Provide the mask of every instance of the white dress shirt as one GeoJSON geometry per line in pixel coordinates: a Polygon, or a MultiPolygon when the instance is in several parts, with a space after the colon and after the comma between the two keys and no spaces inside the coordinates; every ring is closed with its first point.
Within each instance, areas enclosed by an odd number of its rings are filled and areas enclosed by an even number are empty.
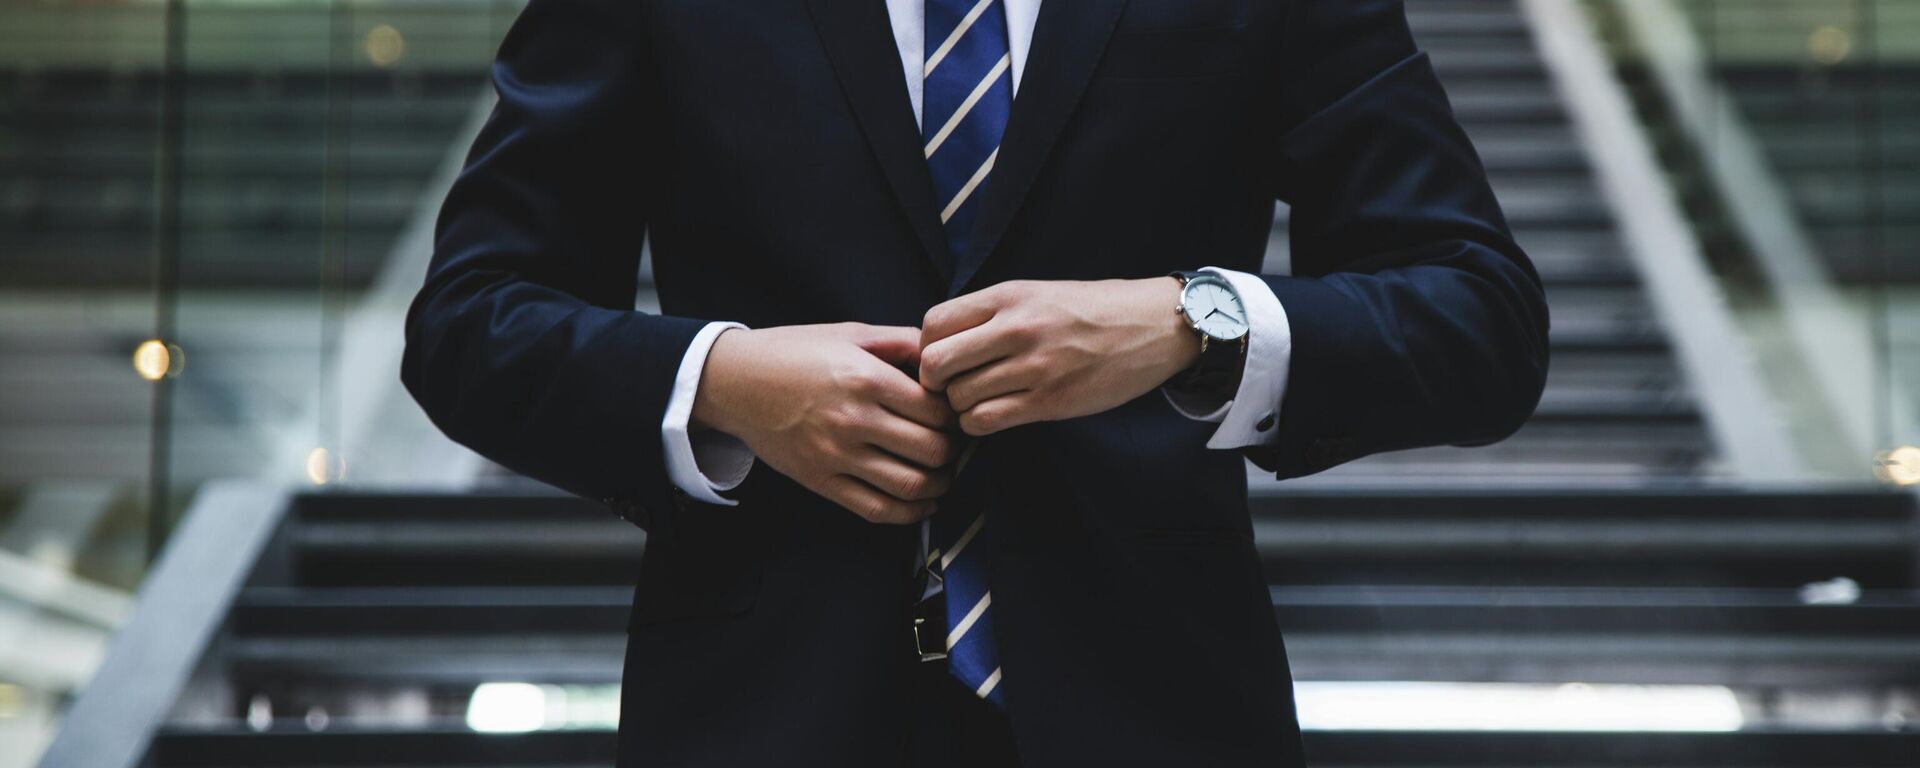
{"type": "MultiPolygon", "coordinates": [[[[1292,339],[1286,313],[1270,287],[1255,275],[1208,266],[1229,281],[1241,297],[1251,323],[1246,363],[1236,395],[1225,403],[1200,403],[1166,392],[1174,409],[1189,418],[1221,424],[1206,444],[1211,449],[1234,449],[1274,442],[1279,410],[1287,381],[1292,339]]],[[[724,433],[689,430],[690,414],[709,350],[719,335],[726,330],[745,327],[737,323],[711,323],[698,334],[681,361],[661,426],[669,479],[693,499],[726,506],[735,503],[720,494],[737,487],[751,469],[756,458],[743,442],[724,433]]],[[[924,0],[886,0],[902,64],[907,89],[917,124],[922,107],[923,81],[919,76],[924,64],[924,0]]],[[[1018,92],[1041,0],[998,0],[1003,2],[1008,26],[1013,91],[1018,92]]]]}

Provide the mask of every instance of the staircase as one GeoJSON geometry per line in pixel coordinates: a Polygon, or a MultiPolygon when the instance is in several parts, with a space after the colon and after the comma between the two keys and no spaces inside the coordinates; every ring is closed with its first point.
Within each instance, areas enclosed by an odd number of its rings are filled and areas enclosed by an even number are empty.
{"type": "MultiPolygon", "coordinates": [[[[1336,492],[1257,495],[1253,505],[1257,541],[1297,679],[1308,681],[1422,680],[1545,683],[1707,684],[1731,687],[1748,711],[1749,729],[1730,733],[1308,732],[1309,754],[1322,766],[1532,765],[1537,766],[1910,766],[1920,733],[1878,729],[1790,728],[1769,720],[1769,704],[1802,690],[1892,692],[1920,687],[1920,598],[1915,590],[1914,499],[1907,495],[1842,493],[1751,494],[1695,490],[1667,492],[1336,492]],[[1854,578],[1863,596],[1849,604],[1808,604],[1797,586],[1837,575],[1854,578]]],[[[306,495],[287,501],[213,493],[181,535],[199,534],[197,558],[157,569],[143,608],[119,638],[119,655],[147,647],[141,658],[109,661],[79,706],[46,766],[95,765],[92,734],[133,730],[144,766],[605,766],[613,755],[612,714],[551,706],[571,714],[522,735],[474,732],[466,720],[477,687],[497,680],[534,683],[576,699],[612,700],[619,680],[632,582],[646,536],[592,502],[547,495],[306,495]],[[149,732],[125,706],[153,688],[174,692],[154,708],[163,721],[149,732]],[[170,588],[231,597],[224,603],[167,609],[170,588]],[[170,623],[197,610],[212,621],[204,641],[170,623]]]]}

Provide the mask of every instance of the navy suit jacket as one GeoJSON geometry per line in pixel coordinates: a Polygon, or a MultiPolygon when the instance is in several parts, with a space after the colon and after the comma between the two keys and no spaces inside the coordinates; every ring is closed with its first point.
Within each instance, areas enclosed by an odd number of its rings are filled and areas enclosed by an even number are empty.
{"type": "MultiPolygon", "coordinates": [[[[728,319],[756,326],[846,321],[916,326],[931,305],[999,281],[1150,277],[1209,264],[1258,272],[1278,199],[1291,205],[1292,276],[1268,276],[1293,332],[1292,370],[1273,445],[1244,453],[1280,478],[1309,474],[1371,453],[1417,446],[1490,443],[1515,431],[1536,405],[1547,367],[1547,314],[1537,275],[1512,238],[1477,157],[1395,0],[1047,0],[976,228],[964,253],[947,251],[884,3],[875,0],[532,0],[505,40],[492,74],[501,99],[444,206],[430,271],[409,315],[403,382],[447,434],[511,469],[608,504],[650,533],[632,613],[622,708],[623,764],[890,766],[902,761],[914,527],[869,525],[759,465],[727,509],[698,504],[671,488],[659,430],[675,371],[702,322],[728,319]],[[650,236],[662,314],[634,311],[637,263],[650,236]]],[[[1104,414],[1013,429],[984,440],[961,484],[991,499],[996,541],[991,569],[1007,711],[1028,765],[1300,765],[1288,670],[1250,532],[1243,455],[1203,447],[1214,426],[1179,416],[1157,391],[1104,414]]]]}

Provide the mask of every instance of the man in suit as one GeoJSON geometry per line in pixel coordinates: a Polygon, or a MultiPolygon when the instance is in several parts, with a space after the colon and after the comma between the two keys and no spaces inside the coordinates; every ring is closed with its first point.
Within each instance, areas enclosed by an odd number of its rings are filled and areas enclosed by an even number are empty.
{"type": "Polygon", "coordinates": [[[627,765],[1301,765],[1285,655],[1250,534],[1244,457],[1282,478],[1310,474],[1379,450],[1501,440],[1530,415],[1545,380],[1547,317],[1537,274],[1512,239],[1477,158],[1393,0],[532,0],[505,40],[493,73],[500,100],[443,209],[432,267],[409,316],[403,381],[446,433],[509,468],[607,504],[650,534],[634,599],[624,680],[620,758],[627,765]],[[1259,275],[1276,199],[1291,204],[1292,275],[1259,275]],[[638,259],[649,236],[662,313],[634,311],[638,259]]]}

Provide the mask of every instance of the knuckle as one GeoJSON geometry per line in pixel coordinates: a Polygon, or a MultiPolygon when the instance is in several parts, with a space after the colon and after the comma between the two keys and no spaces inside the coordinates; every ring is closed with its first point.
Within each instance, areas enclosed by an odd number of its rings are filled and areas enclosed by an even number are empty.
{"type": "Polygon", "coordinates": [[[871,522],[882,522],[886,517],[888,510],[888,505],[882,500],[874,498],[863,498],[857,501],[853,510],[857,515],[871,522]]]}
{"type": "Polygon", "coordinates": [[[997,412],[981,413],[976,419],[976,427],[981,434],[988,434],[998,430],[1001,420],[997,412]]]}
{"type": "Polygon", "coordinates": [[[1021,320],[1021,327],[1029,339],[1037,339],[1043,336],[1053,328],[1048,316],[1040,312],[1030,312],[1021,320]]]}
{"type": "Polygon", "coordinates": [[[929,309],[923,317],[922,325],[923,329],[931,329],[944,328],[951,320],[953,312],[952,308],[946,304],[942,304],[929,309]]]}
{"type": "MultiPolygon", "coordinates": [[[[836,443],[832,437],[824,433],[816,432],[802,439],[798,447],[802,455],[822,459],[831,460],[837,447],[836,443]]],[[[819,464],[823,462],[814,461],[809,464],[819,464]]]]}
{"type": "MultiPolygon", "coordinates": [[[[831,431],[835,433],[844,432],[856,423],[856,418],[851,408],[846,406],[823,409],[820,413],[821,422],[831,431]]],[[[822,442],[830,445],[830,441],[824,440],[822,442]]]]}
{"type": "Polygon", "coordinates": [[[985,423],[981,414],[975,411],[968,411],[960,415],[960,426],[967,435],[978,436],[985,434],[985,423]]]}
{"type": "Polygon", "coordinates": [[[945,465],[952,458],[953,442],[949,439],[937,439],[931,441],[922,448],[924,452],[922,457],[927,465],[936,467],[945,465]]]}
{"type": "Polygon", "coordinates": [[[847,383],[849,392],[864,399],[872,399],[881,393],[884,388],[884,381],[876,372],[869,370],[853,372],[848,376],[847,383]]]}
{"type": "Polygon", "coordinates": [[[1029,360],[1030,368],[1023,372],[1023,376],[1036,383],[1043,383],[1052,379],[1057,371],[1065,367],[1070,361],[1066,359],[1066,355],[1058,350],[1041,348],[1034,350],[1029,360]]]}
{"type": "Polygon", "coordinates": [[[948,361],[948,353],[945,345],[933,345],[922,350],[920,358],[920,366],[922,377],[927,378],[938,376],[944,372],[944,368],[948,361]]]}
{"type": "Polygon", "coordinates": [[[897,482],[899,497],[904,500],[919,500],[925,498],[931,487],[931,480],[924,472],[906,472],[897,482]]]}
{"type": "Polygon", "coordinates": [[[956,384],[949,385],[946,391],[947,400],[951,407],[957,410],[964,411],[974,405],[973,392],[974,388],[969,381],[956,384]]]}
{"type": "Polygon", "coordinates": [[[1013,409],[1005,407],[994,407],[990,408],[977,409],[976,426],[981,430],[981,434],[988,434],[1000,431],[1014,414],[1013,409]]]}
{"type": "Polygon", "coordinates": [[[1007,319],[1001,331],[1003,336],[1019,344],[1023,345],[1033,341],[1039,337],[1042,331],[1040,322],[1029,313],[1021,313],[1007,319]]]}

